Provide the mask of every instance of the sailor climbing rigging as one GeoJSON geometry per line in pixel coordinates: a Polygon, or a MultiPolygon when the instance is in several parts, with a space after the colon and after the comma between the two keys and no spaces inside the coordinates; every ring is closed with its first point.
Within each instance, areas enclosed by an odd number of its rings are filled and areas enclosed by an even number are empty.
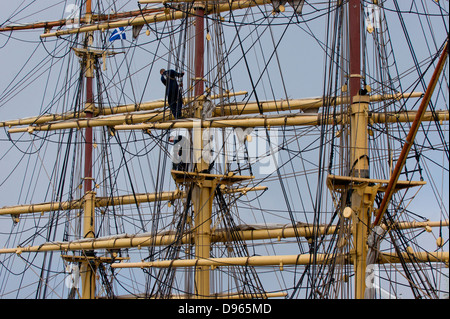
{"type": "Polygon", "coordinates": [[[173,115],[175,119],[181,118],[182,100],[181,93],[179,89],[179,86],[177,82],[177,78],[184,76],[184,72],[179,73],[173,70],[169,70],[161,69],[160,71],[161,77],[161,81],[166,87],[165,95],[166,95],[169,106],[173,115]]]}

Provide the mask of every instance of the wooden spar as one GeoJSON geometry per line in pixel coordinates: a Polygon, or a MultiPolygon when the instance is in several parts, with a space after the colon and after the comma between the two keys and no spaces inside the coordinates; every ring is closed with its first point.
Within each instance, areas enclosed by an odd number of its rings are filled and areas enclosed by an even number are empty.
{"type": "MultiPolygon", "coordinates": [[[[195,9],[191,9],[186,12],[177,11],[173,10],[168,13],[163,13],[148,15],[141,15],[128,19],[103,23],[76,28],[58,31],[51,33],[45,33],[41,35],[42,38],[87,32],[94,31],[101,31],[120,27],[145,25],[145,24],[165,21],[181,19],[187,15],[195,16],[195,9]]],[[[233,10],[242,9],[265,4],[270,4],[271,0],[238,0],[240,1],[227,2],[222,4],[206,6],[206,11],[218,13],[233,10]]]]}
{"type": "MultiPolygon", "coordinates": [[[[44,114],[44,115],[20,119],[4,121],[0,122],[0,127],[8,127],[34,124],[34,125],[63,120],[71,120],[75,118],[86,118],[86,112],[66,112],[68,113],[54,114],[44,114]]],[[[113,107],[93,108],[93,112],[94,116],[99,117],[97,116],[114,115],[124,113],[147,111],[159,109],[165,106],[164,100],[155,101],[136,104],[121,105],[113,107]]],[[[228,97],[248,94],[246,91],[240,91],[238,92],[232,92],[222,95],[214,95],[209,98],[216,99],[223,97],[228,97]]],[[[184,103],[189,103],[190,101],[186,99],[184,103]]]]}
{"type": "MultiPolygon", "coordinates": [[[[225,293],[214,293],[212,298],[217,299],[257,299],[255,298],[261,299],[281,297],[286,297],[288,293],[282,292],[275,292],[269,293],[271,292],[260,293],[254,292],[250,294],[243,292],[229,292],[225,293]]],[[[114,296],[115,299],[154,299],[159,297],[149,295],[144,293],[145,294],[140,294],[124,295],[114,296]]],[[[185,294],[171,294],[166,298],[171,300],[176,299],[190,299],[193,295],[185,294]]],[[[101,299],[103,297],[98,297],[101,299]]]]}
{"type": "MultiPolygon", "coordinates": [[[[62,251],[75,251],[130,248],[137,247],[144,247],[152,245],[157,246],[171,245],[178,239],[172,232],[158,234],[152,235],[141,234],[137,235],[128,235],[126,234],[101,238],[86,239],[68,242],[52,242],[34,246],[7,248],[0,249],[0,254],[19,254],[29,252],[62,251]]],[[[294,238],[297,236],[309,238],[316,232],[319,235],[329,235],[335,233],[337,226],[335,225],[327,226],[323,225],[318,227],[313,225],[299,225],[295,228],[288,224],[287,227],[251,229],[245,229],[239,231],[242,240],[258,240],[294,238]]],[[[383,229],[387,230],[393,227],[400,229],[410,229],[421,228],[428,231],[433,227],[449,227],[449,219],[442,221],[412,222],[402,222],[389,226],[382,224],[383,229]]],[[[211,242],[228,242],[230,239],[227,231],[219,230],[214,231],[211,235],[211,242]]],[[[191,233],[186,233],[182,235],[180,243],[185,244],[192,243],[192,238],[191,233]]]]}
{"type": "Polygon", "coordinates": [[[423,98],[409,132],[407,136],[400,155],[393,172],[388,186],[378,209],[376,217],[373,226],[375,226],[379,224],[387,208],[387,205],[391,199],[397,182],[406,160],[408,154],[411,148],[421,123],[424,119],[427,107],[430,101],[440,74],[444,66],[448,53],[448,39],[444,47],[437,65],[427,88],[424,98],[423,98]]]}
{"type": "Polygon", "coordinates": [[[406,222],[394,223],[394,224],[389,226],[389,227],[384,224],[381,224],[381,227],[385,230],[391,229],[395,227],[395,228],[402,229],[423,228],[428,231],[430,227],[445,227],[450,225],[448,218],[447,220],[439,221],[433,221],[419,222],[415,221],[411,222],[406,222]]]}
{"type": "MultiPolygon", "coordinates": [[[[69,23],[85,23],[87,22],[86,18],[82,17],[78,21],[74,21],[74,19],[64,19],[53,21],[46,21],[26,24],[20,25],[8,25],[0,28],[0,32],[12,31],[19,30],[42,29],[49,30],[54,27],[61,27],[69,23]]],[[[151,13],[162,12],[165,8],[144,8],[141,10],[136,10],[127,12],[119,13],[104,14],[100,15],[92,14],[92,21],[98,22],[119,19],[141,15],[146,15],[151,13]]]]}
{"type": "MultiPolygon", "coordinates": [[[[41,124],[49,122],[65,120],[70,120],[76,118],[82,118],[86,117],[86,112],[65,112],[67,113],[55,114],[46,114],[38,116],[14,120],[4,121],[0,122],[0,127],[8,127],[33,124],[41,124]]],[[[134,104],[121,105],[112,107],[93,108],[93,113],[95,117],[100,116],[111,115],[134,112],[147,111],[159,109],[165,106],[164,99],[156,101],[134,104]]],[[[239,91],[237,92],[231,92],[221,95],[215,95],[208,97],[211,99],[217,99],[223,97],[227,97],[243,95],[249,93],[245,91],[239,91]]],[[[411,93],[411,95],[418,95],[423,93],[411,93]]],[[[185,99],[184,104],[189,103],[189,100],[185,99]]]]}
{"type": "Polygon", "coordinates": [[[158,4],[169,3],[177,3],[186,2],[186,0],[139,0],[138,2],[141,4],[158,4]]]}
{"type": "MultiPolygon", "coordinates": [[[[184,192],[178,191],[171,191],[173,192],[168,192],[140,194],[109,197],[95,197],[95,207],[102,207],[135,204],[146,202],[152,202],[158,200],[172,200],[183,197],[185,196],[184,192]]],[[[69,201],[52,203],[52,202],[28,205],[20,205],[0,208],[0,215],[6,215],[10,214],[15,215],[31,213],[39,213],[52,211],[65,210],[79,209],[83,207],[84,199],[69,201]]]]}
{"type": "MultiPolygon", "coordinates": [[[[301,125],[305,126],[322,125],[320,124],[334,125],[343,123],[344,119],[342,115],[324,117],[321,113],[317,114],[293,114],[278,116],[237,117],[226,117],[207,119],[206,120],[186,119],[156,123],[151,123],[153,119],[161,118],[163,116],[153,114],[134,114],[97,118],[89,120],[84,119],[53,123],[36,126],[23,127],[10,129],[8,133],[15,133],[26,132],[59,130],[64,129],[106,126],[112,127],[116,130],[133,130],[189,128],[197,127],[200,124],[202,128],[215,127],[256,127],[301,125]]],[[[375,123],[386,123],[411,122],[416,114],[416,110],[399,113],[370,113],[370,119],[375,123]]],[[[423,117],[422,121],[449,121],[449,111],[438,111],[434,114],[431,112],[426,112],[423,117]]]]}
{"type": "MultiPolygon", "coordinates": [[[[256,102],[244,102],[221,105],[220,108],[216,107],[214,114],[218,116],[222,114],[227,115],[256,114],[260,113],[260,109],[263,113],[272,112],[276,112],[297,110],[314,111],[322,107],[331,107],[337,105],[348,104],[350,100],[346,97],[337,96],[339,97],[329,97],[323,98],[321,97],[285,100],[263,101],[258,103],[256,102]]],[[[370,96],[370,101],[374,102],[394,99],[407,98],[416,98],[420,97],[424,94],[420,92],[413,92],[411,93],[404,93],[381,95],[374,95],[370,96]]]]}
{"type": "MultiPolygon", "coordinates": [[[[344,120],[344,116],[340,115],[333,117],[332,115],[325,117],[321,113],[317,114],[296,114],[281,116],[265,116],[245,117],[235,118],[236,117],[199,120],[192,119],[190,120],[186,119],[182,120],[160,123],[147,123],[132,125],[115,125],[114,130],[127,130],[140,129],[144,130],[151,129],[191,128],[195,127],[210,128],[214,127],[218,128],[229,127],[261,127],[284,126],[294,126],[292,125],[304,126],[323,125],[321,124],[332,125],[341,124],[344,120]]],[[[372,117],[373,123],[383,123],[410,122],[416,112],[414,111],[399,113],[394,113],[390,115],[385,113],[372,113],[372,117]]],[[[450,112],[446,111],[441,112],[436,112],[436,118],[432,112],[428,112],[424,115],[424,119],[432,120],[436,119],[448,121],[450,112]]],[[[21,128],[19,129],[11,129],[10,132],[26,132],[28,128],[21,128]]],[[[48,126],[43,126],[41,130],[58,129],[50,125],[48,126]]],[[[89,123],[81,123],[81,126],[89,123]]],[[[70,127],[77,127],[72,124],[70,127]]]]}
{"type": "MultiPolygon", "coordinates": [[[[264,101],[259,103],[259,106],[257,102],[223,104],[215,108],[214,114],[218,116],[223,113],[223,115],[258,114],[260,107],[264,113],[273,112],[311,109],[315,110],[325,106],[347,104],[349,99],[338,97],[334,97],[324,98],[318,97],[316,98],[308,98],[285,100],[264,101]]],[[[4,121],[0,122],[0,127],[8,127],[26,125],[34,125],[57,121],[68,120],[72,120],[75,118],[85,118],[87,113],[83,112],[80,113],[68,112],[61,114],[49,114],[21,119],[4,121]]],[[[155,110],[164,107],[164,99],[157,101],[143,103],[123,105],[114,107],[93,108],[93,114],[97,117],[99,116],[112,115],[124,113],[155,110]]],[[[420,97],[424,94],[420,92],[413,92],[411,93],[400,93],[393,95],[374,95],[370,96],[370,101],[373,102],[393,99],[410,98],[416,98],[420,97]]],[[[246,90],[245,91],[233,92],[221,95],[213,95],[208,99],[215,99],[246,94],[246,90]]],[[[184,104],[189,103],[189,100],[185,100],[184,104]]]]}
{"type": "MultiPolygon", "coordinates": [[[[345,264],[353,264],[354,254],[345,254],[318,254],[314,255],[310,254],[292,255],[266,256],[237,257],[201,259],[169,260],[147,262],[125,263],[112,264],[111,268],[145,268],[156,267],[160,268],[177,267],[197,267],[201,266],[206,267],[219,267],[234,266],[238,265],[243,266],[278,266],[282,267],[288,265],[311,265],[313,261],[317,264],[331,264],[335,262],[336,258],[342,257],[345,264]]],[[[411,253],[401,253],[401,257],[394,253],[380,253],[380,257],[378,263],[382,264],[387,263],[400,263],[402,259],[406,262],[416,261],[431,262],[443,262],[448,264],[449,256],[449,252],[415,252],[411,253]]]]}
{"type": "MultiPolygon", "coordinates": [[[[102,207],[126,205],[158,201],[170,201],[185,197],[187,193],[177,190],[176,191],[172,191],[157,193],[151,193],[127,195],[108,197],[95,197],[95,207],[102,207]]],[[[82,209],[83,205],[84,199],[61,202],[51,202],[27,205],[19,205],[0,208],[0,215],[18,215],[32,213],[39,213],[62,210],[82,209]]],[[[266,190],[267,186],[256,186],[252,187],[230,188],[222,189],[225,194],[240,193],[244,194],[251,191],[257,191],[266,190]]]]}
{"type": "MultiPolygon", "coordinates": [[[[0,254],[13,253],[35,252],[54,251],[70,251],[108,249],[116,249],[138,247],[144,247],[152,245],[159,246],[172,245],[177,239],[174,234],[166,233],[168,234],[120,236],[112,236],[112,238],[97,238],[90,240],[83,239],[78,241],[66,242],[45,243],[37,246],[33,246],[12,248],[6,248],[0,249],[0,254]]],[[[307,225],[301,225],[295,228],[291,227],[284,227],[276,229],[264,229],[244,230],[240,231],[243,240],[260,240],[273,238],[277,239],[295,237],[296,235],[304,237],[309,237],[313,232],[313,226],[307,225]]],[[[216,230],[211,236],[211,242],[225,242],[229,241],[228,231],[216,230]]],[[[180,242],[182,244],[193,243],[193,239],[191,233],[184,233],[180,242]]],[[[335,230],[335,226],[326,227],[327,226],[323,226],[318,229],[322,234],[332,234],[335,230]]]]}

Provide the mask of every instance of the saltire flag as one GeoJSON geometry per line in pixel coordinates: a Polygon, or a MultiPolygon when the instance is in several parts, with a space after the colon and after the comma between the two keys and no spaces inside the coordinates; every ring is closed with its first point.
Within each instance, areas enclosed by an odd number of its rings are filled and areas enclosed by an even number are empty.
{"type": "Polygon", "coordinates": [[[120,39],[126,39],[126,36],[124,27],[119,27],[115,29],[114,30],[111,35],[109,39],[110,42],[120,39]]]}

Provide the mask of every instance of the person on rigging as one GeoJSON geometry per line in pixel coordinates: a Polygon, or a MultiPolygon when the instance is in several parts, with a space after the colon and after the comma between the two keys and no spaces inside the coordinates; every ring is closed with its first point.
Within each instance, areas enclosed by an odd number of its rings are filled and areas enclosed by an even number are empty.
{"type": "Polygon", "coordinates": [[[180,78],[184,76],[184,72],[179,73],[171,69],[170,70],[160,69],[161,78],[161,82],[166,86],[166,92],[165,92],[168,102],[170,108],[173,115],[176,120],[182,117],[181,113],[182,105],[182,98],[178,83],[177,82],[177,78],[180,78]]]}

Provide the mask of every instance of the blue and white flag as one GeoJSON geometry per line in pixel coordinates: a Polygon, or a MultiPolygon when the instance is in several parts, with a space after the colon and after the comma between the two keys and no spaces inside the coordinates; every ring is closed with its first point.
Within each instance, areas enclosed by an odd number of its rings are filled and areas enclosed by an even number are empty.
{"type": "Polygon", "coordinates": [[[114,30],[111,35],[109,39],[110,42],[120,39],[126,39],[126,36],[124,27],[120,27],[115,29],[114,30]]]}

